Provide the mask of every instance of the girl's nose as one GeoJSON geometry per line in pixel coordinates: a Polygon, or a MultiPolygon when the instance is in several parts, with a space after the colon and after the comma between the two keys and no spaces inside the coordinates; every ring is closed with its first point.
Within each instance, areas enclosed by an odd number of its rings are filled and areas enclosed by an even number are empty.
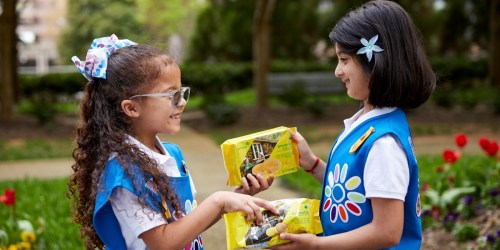
{"type": "Polygon", "coordinates": [[[340,77],[342,73],[342,71],[340,67],[339,68],[339,64],[337,64],[337,65],[334,72],[336,77],[340,78],[340,77]]]}
{"type": "Polygon", "coordinates": [[[187,104],[187,100],[182,97],[182,99],[181,97],[177,106],[178,108],[182,107],[183,109],[187,104]]]}

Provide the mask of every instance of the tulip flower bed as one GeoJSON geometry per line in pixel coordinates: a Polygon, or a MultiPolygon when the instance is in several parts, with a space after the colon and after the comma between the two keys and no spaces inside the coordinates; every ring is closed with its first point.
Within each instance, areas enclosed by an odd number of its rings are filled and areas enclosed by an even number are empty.
{"type": "Polygon", "coordinates": [[[16,250],[17,249],[85,249],[81,241],[79,235],[79,227],[72,222],[70,208],[70,200],[66,198],[66,186],[67,180],[63,179],[59,180],[40,180],[27,179],[15,181],[4,181],[0,182],[0,249],[16,250]]]}
{"type": "Polygon", "coordinates": [[[423,228],[428,230],[441,229],[452,234],[454,239],[458,242],[472,242],[479,249],[500,249],[500,159],[498,142],[484,137],[477,142],[485,155],[467,155],[466,148],[468,142],[466,134],[460,133],[455,136],[456,149],[444,149],[441,159],[424,158],[419,160],[420,170],[420,181],[422,208],[422,218],[423,228]]]}

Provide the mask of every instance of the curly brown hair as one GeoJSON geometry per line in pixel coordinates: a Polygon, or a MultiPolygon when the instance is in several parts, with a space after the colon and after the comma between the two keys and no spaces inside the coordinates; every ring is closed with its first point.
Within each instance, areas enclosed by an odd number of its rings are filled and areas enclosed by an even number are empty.
{"type": "MultiPolygon", "coordinates": [[[[174,210],[179,211],[180,205],[167,175],[158,169],[157,163],[136,146],[128,143],[127,136],[132,134],[131,121],[121,108],[121,102],[134,94],[152,88],[152,82],[159,77],[166,66],[175,62],[169,55],[153,47],[146,45],[135,45],[119,49],[112,53],[108,60],[107,79],[95,78],[86,84],[84,96],[80,104],[81,115],[80,120],[76,133],[76,147],[73,152],[75,163],[72,167],[74,172],[69,179],[67,196],[72,200],[73,215],[75,222],[81,225],[81,234],[88,249],[103,249],[104,247],[93,226],[93,216],[101,175],[111,154],[115,153],[126,175],[133,178],[134,174],[142,176],[151,176],[153,182],[158,188],[163,199],[170,202],[174,210]],[[139,173],[135,167],[132,172],[132,165],[140,166],[139,173]]],[[[145,207],[146,194],[140,194],[137,200],[145,207]]],[[[154,204],[158,207],[164,209],[161,204],[154,204]]],[[[135,188],[139,190],[138,184],[134,182],[135,188]]]]}

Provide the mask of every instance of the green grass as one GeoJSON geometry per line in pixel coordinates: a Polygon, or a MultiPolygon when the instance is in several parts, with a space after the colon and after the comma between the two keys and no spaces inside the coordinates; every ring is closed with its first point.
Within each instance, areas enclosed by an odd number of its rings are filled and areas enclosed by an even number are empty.
{"type": "MultiPolygon", "coordinates": [[[[16,192],[16,216],[18,220],[21,219],[29,220],[35,228],[39,228],[37,221],[41,218],[44,222],[44,229],[38,240],[41,244],[40,249],[50,249],[54,250],[61,249],[84,249],[83,244],[79,236],[79,226],[72,221],[70,206],[70,200],[66,198],[67,184],[67,179],[42,180],[30,179],[7,181],[0,181],[0,191],[3,195],[4,190],[8,188],[13,188],[16,192]]],[[[11,209],[0,202],[0,229],[5,228],[8,218],[11,218],[11,209]]]]}
{"type": "Polygon", "coordinates": [[[18,140],[14,141],[0,140],[0,161],[20,160],[35,159],[62,158],[66,158],[71,157],[72,151],[75,147],[73,139],[58,139],[36,138],[34,139],[18,140]]]}

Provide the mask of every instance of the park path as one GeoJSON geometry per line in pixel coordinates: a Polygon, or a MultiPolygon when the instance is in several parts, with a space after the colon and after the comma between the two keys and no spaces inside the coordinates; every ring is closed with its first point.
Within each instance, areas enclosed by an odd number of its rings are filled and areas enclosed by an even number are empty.
{"type": "MultiPolygon", "coordinates": [[[[214,143],[211,139],[187,126],[183,126],[180,132],[176,136],[160,135],[161,140],[172,142],[178,144],[181,148],[191,173],[198,192],[197,201],[201,202],[208,196],[216,191],[232,189],[225,185],[227,177],[226,171],[224,167],[220,147],[214,143]]],[[[20,179],[29,177],[46,179],[67,177],[71,172],[71,166],[74,161],[70,158],[66,159],[40,160],[28,161],[0,162],[0,179],[20,179]]],[[[225,230],[224,219],[220,221],[203,233],[203,237],[205,249],[210,250],[219,250],[226,249],[225,230]]],[[[283,188],[279,181],[278,177],[271,188],[255,196],[269,200],[299,197],[299,194],[288,189],[283,188]]]]}

